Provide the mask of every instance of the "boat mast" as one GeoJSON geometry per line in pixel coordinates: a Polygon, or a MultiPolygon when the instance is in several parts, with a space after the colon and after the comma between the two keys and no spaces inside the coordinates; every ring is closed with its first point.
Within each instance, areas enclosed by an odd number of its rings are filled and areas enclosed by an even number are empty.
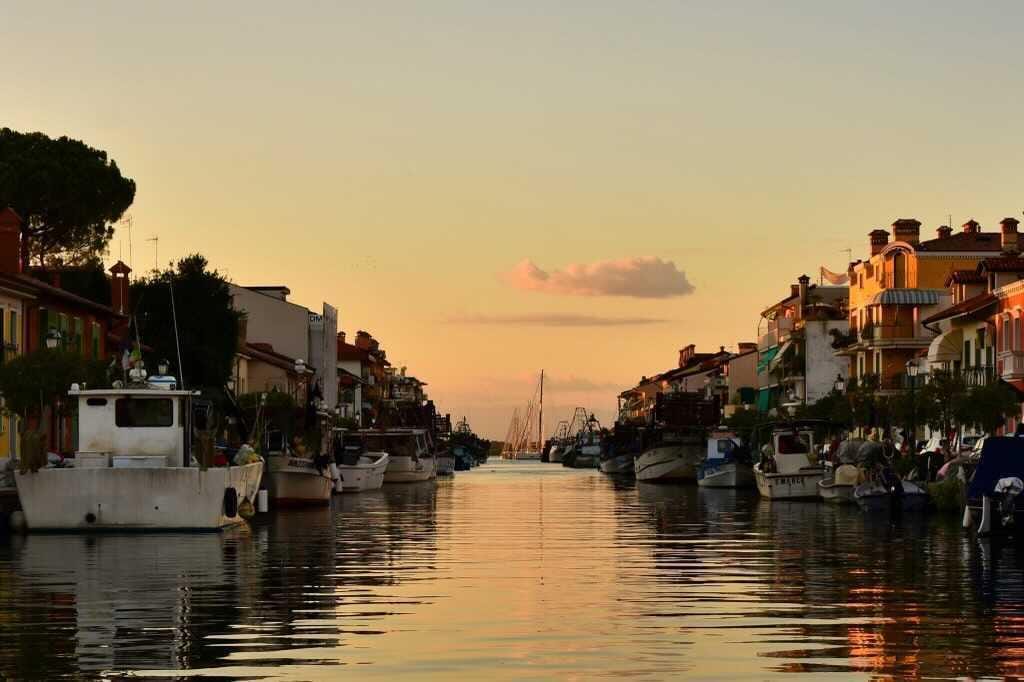
{"type": "Polygon", "coordinates": [[[542,368],[540,378],[540,390],[539,409],[538,432],[538,449],[542,451],[544,447],[543,432],[543,408],[544,386],[544,371],[542,368]]]}

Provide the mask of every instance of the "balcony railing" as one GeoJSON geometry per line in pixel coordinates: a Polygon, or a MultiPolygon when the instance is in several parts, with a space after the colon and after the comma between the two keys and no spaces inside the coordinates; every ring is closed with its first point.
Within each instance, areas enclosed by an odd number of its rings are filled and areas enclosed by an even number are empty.
{"type": "Polygon", "coordinates": [[[1024,379],[1024,351],[1001,351],[997,357],[1000,369],[1000,376],[1005,380],[1011,380],[1024,379]]]}

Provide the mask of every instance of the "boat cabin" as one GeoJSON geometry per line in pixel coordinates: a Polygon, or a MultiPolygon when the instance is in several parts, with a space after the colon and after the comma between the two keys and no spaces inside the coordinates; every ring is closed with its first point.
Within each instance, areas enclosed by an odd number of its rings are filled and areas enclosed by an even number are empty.
{"type": "Polygon", "coordinates": [[[813,429],[792,428],[774,429],[771,440],[772,452],[776,472],[782,474],[796,473],[802,469],[815,464],[817,459],[814,453],[815,441],[815,435],[813,429]]]}
{"type": "Polygon", "coordinates": [[[741,440],[732,433],[718,432],[710,435],[708,439],[706,458],[708,460],[728,460],[734,451],[741,446],[741,440]]]}
{"type": "Polygon", "coordinates": [[[430,449],[429,442],[426,431],[422,429],[389,429],[383,430],[369,429],[359,431],[365,450],[375,452],[387,452],[392,458],[399,457],[429,457],[430,449]]]}
{"type": "Polygon", "coordinates": [[[190,459],[190,437],[186,438],[189,428],[192,391],[152,388],[137,388],[81,390],[74,385],[67,395],[78,400],[79,446],[75,459],[77,468],[104,467],[127,468],[186,467],[190,459]]]}

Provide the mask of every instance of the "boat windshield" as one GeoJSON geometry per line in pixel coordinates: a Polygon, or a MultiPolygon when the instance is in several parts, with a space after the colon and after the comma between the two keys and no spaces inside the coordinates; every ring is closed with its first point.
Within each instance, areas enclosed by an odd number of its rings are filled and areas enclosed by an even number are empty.
{"type": "Polygon", "coordinates": [[[387,452],[392,456],[413,456],[415,453],[414,436],[410,435],[372,435],[368,434],[363,436],[363,441],[367,450],[373,452],[387,452]]]}
{"type": "Polygon", "coordinates": [[[778,454],[810,454],[810,445],[809,434],[805,433],[784,433],[778,435],[777,439],[778,445],[777,450],[778,454]]]}
{"type": "Polygon", "coordinates": [[[719,457],[725,457],[731,453],[736,447],[736,443],[730,439],[719,439],[717,442],[717,452],[719,457]]]}

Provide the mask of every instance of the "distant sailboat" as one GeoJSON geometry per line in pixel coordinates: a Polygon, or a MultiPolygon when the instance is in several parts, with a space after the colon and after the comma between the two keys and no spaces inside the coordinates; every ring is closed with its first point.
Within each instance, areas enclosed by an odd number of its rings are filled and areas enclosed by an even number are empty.
{"type": "Polygon", "coordinates": [[[503,459],[528,460],[539,460],[544,446],[543,435],[543,412],[544,370],[541,370],[539,384],[521,416],[519,409],[515,409],[505,439],[501,455],[503,459]]]}

